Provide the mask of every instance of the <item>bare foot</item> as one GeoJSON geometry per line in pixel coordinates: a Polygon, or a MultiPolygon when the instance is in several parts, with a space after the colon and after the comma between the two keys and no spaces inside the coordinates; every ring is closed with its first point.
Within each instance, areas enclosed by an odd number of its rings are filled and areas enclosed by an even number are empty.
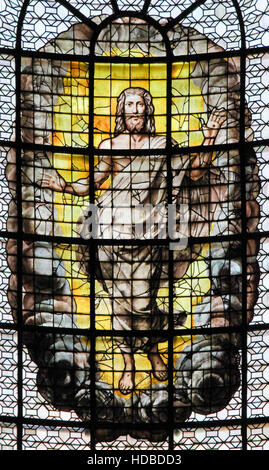
{"type": "Polygon", "coordinates": [[[153,352],[151,351],[148,355],[148,357],[151,363],[154,377],[158,380],[161,381],[166,381],[168,378],[168,374],[166,366],[163,361],[158,352],[153,352]]]}
{"type": "Polygon", "coordinates": [[[122,394],[128,394],[132,392],[134,388],[134,372],[125,370],[123,373],[121,378],[119,382],[119,389],[122,394]]]}

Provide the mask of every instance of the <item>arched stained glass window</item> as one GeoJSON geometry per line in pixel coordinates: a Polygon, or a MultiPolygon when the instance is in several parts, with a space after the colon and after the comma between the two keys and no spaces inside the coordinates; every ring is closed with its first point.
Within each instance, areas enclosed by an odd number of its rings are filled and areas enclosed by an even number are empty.
{"type": "Polygon", "coordinates": [[[1,445],[3,450],[141,450],[181,451],[186,450],[247,450],[265,448],[268,434],[267,408],[268,252],[268,91],[267,2],[260,0],[176,0],[119,0],[87,2],[83,0],[1,0],[0,47],[1,60],[0,81],[1,105],[0,119],[1,217],[1,299],[0,322],[1,345],[0,408],[1,445]]]}

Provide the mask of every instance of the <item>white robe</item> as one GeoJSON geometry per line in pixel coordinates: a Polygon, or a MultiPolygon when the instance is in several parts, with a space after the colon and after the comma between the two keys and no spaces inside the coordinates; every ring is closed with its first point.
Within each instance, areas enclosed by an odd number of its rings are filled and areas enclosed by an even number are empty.
{"type": "MultiPolygon", "coordinates": [[[[98,245],[98,255],[99,267],[97,276],[110,298],[112,307],[112,328],[119,331],[144,330],[156,331],[156,338],[140,337],[118,337],[117,341],[122,352],[134,352],[138,349],[148,351],[154,344],[165,340],[161,335],[161,331],[168,328],[168,314],[167,309],[157,307],[157,295],[160,287],[168,287],[168,268],[169,246],[159,244],[147,244],[146,239],[167,239],[167,205],[168,201],[167,174],[167,155],[146,155],[145,149],[145,156],[130,157],[130,163],[111,179],[111,185],[98,199],[97,219],[98,223],[97,239],[124,240],[125,245],[98,245]],[[134,239],[145,240],[145,244],[126,244],[126,240],[134,239]],[[153,207],[153,211],[147,209],[143,211],[142,206],[153,207]],[[141,226],[133,224],[139,221],[141,226]]],[[[213,167],[197,182],[192,182],[186,173],[190,160],[189,155],[179,155],[176,151],[171,157],[172,183],[172,201],[176,206],[176,224],[178,230],[180,219],[180,205],[187,205],[189,216],[186,236],[210,235],[210,223],[219,213],[219,205],[211,202],[215,183],[221,180],[219,170],[213,167]]],[[[185,245],[173,251],[173,269],[175,282],[184,274],[189,264],[201,251],[201,245],[195,245],[191,248],[185,245]]],[[[166,148],[166,136],[154,136],[150,146],[155,149],[166,148]]],[[[174,310],[174,326],[182,325],[186,318],[185,313],[174,310]]]]}

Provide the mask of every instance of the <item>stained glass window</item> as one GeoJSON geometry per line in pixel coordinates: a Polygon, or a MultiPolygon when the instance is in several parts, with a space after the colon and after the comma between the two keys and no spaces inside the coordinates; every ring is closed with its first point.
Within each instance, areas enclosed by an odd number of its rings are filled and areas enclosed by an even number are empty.
{"type": "Polygon", "coordinates": [[[0,82],[1,104],[0,120],[1,218],[1,301],[0,320],[1,348],[0,402],[1,446],[2,450],[234,450],[266,449],[268,433],[268,215],[268,31],[268,2],[261,0],[166,0],[92,0],[1,0],[0,49],[1,59],[0,82]]]}

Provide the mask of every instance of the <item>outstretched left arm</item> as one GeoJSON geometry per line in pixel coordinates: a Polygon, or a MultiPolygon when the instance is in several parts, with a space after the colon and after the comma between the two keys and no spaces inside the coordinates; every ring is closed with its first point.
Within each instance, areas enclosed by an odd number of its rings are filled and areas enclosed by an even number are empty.
{"type": "MultiPolygon", "coordinates": [[[[204,138],[202,145],[206,146],[215,144],[214,143],[217,135],[221,126],[226,119],[226,113],[224,110],[220,110],[214,109],[211,114],[207,123],[202,129],[203,130],[204,138]]],[[[191,163],[191,169],[187,172],[191,179],[195,181],[201,178],[206,172],[211,162],[212,158],[212,151],[207,152],[202,152],[198,153],[191,163]]]]}

